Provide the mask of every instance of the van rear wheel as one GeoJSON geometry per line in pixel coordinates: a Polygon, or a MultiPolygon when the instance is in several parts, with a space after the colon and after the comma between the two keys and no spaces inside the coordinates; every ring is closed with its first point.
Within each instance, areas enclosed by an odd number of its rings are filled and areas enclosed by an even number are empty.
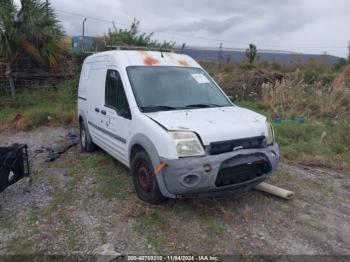
{"type": "Polygon", "coordinates": [[[131,167],[133,182],[136,192],[139,198],[144,201],[153,204],[159,204],[165,200],[165,198],[160,191],[157,181],[156,174],[154,173],[154,169],[152,164],[146,152],[140,149],[134,156],[132,160],[131,167]]]}
{"type": "Polygon", "coordinates": [[[91,137],[87,131],[86,127],[85,126],[83,119],[79,124],[80,130],[80,142],[81,150],[84,152],[91,152],[95,150],[95,145],[92,141],[91,137]]]}

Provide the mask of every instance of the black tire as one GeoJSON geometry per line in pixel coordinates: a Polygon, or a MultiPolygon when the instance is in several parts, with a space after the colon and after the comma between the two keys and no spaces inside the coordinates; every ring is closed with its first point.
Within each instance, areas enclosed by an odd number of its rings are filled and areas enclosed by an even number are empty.
{"type": "Polygon", "coordinates": [[[165,198],[160,191],[154,171],[154,168],[146,152],[140,149],[134,156],[131,162],[131,170],[133,182],[135,189],[137,194],[140,199],[151,204],[159,204],[165,201],[165,198]]]}
{"type": "Polygon", "coordinates": [[[80,129],[80,143],[81,151],[84,152],[90,152],[94,151],[96,147],[94,143],[93,144],[92,139],[87,130],[85,126],[84,121],[80,121],[79,125],[80,129]]]}

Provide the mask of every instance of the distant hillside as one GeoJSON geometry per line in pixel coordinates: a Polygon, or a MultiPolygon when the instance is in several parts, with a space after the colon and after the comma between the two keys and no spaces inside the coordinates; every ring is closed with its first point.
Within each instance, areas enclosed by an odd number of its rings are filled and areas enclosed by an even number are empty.
{"type": "MultiPolygon", "coordinates": [[[[318,60],[322,62],[327,64],[332,65],[338,61],[339,57],[323,54],[322,55],[308,54],[290,52],[277,50],[258,50],[257,62],[275,62],[280,63],[286,65],[296,63],[303,63],[307,62],[311,60],[318,60]]],[[[184,53],[189,55],[195,59],[199,60],[218,61],[219,53],[218,49],[201,47],[185,47],[184,53]]],[[[222,50],[222,60],[225,61],[229,60],[232,62],[239,62],[247,60],[245,54],[245,50],[241,49],[226,49],[228,48],[222,50]]]]}

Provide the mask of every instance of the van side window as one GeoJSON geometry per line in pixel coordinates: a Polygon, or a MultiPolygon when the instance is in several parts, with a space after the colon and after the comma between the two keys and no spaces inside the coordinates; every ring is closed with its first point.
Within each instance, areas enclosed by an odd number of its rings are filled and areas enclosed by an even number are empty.
{"type": "Polygon", "coordinates": [[[109,69],[107,72],[105,90],[105,106],[110,107],[116,110],[118,114],[119,115],[126,118],[131,119],[131,114],[126,96],[123,85],[120,75],[118,71],[109,69]]]}

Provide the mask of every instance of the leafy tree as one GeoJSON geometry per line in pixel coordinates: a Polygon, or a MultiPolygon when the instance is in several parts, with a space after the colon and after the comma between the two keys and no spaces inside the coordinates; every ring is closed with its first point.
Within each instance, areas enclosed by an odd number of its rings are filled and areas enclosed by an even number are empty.
{"type": "Polygon", "coordinates": [[[253,44],[249,44],[249,48],[247,48],[245,52],[246,56],[251,64],[254,63],[257,53],[257,47],[253,44]]]}
{"type": "Polygon", "coordinates": [[[334,70],[336,71],[340,71],[346,66],[348,62],[347,59],[343,58],[340,58],[334,65],[334,70]]]}
{"type": "Polygon", "coordinates": [[[155,48],[172,49],[175,43],[173,42],[169,42],[165,41],[162,43],[152,39],[153,33],[154,32],[147,34],[139,30],[140,25],[140,21],[134,19],[129,29],[117,29],[114,25],[113,30],[109,29],[107,36],[108,44],[111,45],[121,45],[138,46],[142,46],[146,47],[155,48]]]}
{"type": "Polygon", "coordinates": [[[63,31],[51,7],[50,3],[39,0],[21,0],[21,6],[17,7],[12,0],[0,0],[0,60],[7,65],[7,73],[10,83],[12,96],[16,93],[11,73],[11,68],[15,62],[19,60],[22,56],[28,57],[41,64],[53,67],[57,65],[63,57],[66,50],[63,41],[63,31]]]}

